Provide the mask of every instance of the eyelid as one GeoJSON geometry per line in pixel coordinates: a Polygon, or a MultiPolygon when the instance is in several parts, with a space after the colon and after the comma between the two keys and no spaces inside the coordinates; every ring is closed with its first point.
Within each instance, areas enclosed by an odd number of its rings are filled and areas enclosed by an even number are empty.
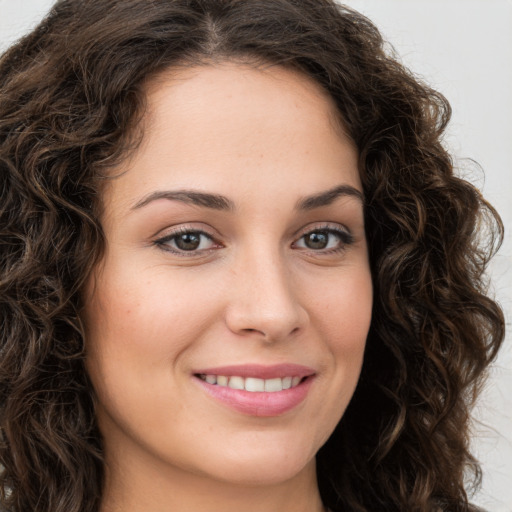
{"type": "MultiPolygon", "coordinates": [[[[176,255],[186,257],[195,257],[202,256],[223,247],[217,236],[201,227],[202,228],[189,225],[180,225],[173,228],[163,235],[156,235],[153,239],[152,243],[161,249],[176,255]],[[214,246],[207,248],[190,250],[190,251],[171,246],[170,243],[175,237],[186,233],[195,233],[208,238],[214,246]]],[[[298,242],[303,239],[306,235],[316,232],[327,232],[335,235],[339,237],[339,244],[337,247],[325,249],[313,249],[305,247],[299,247],[302,251],[309,252],[319,255],[332,254],[344,251],[346,247],[354,242],[354,238],[349,229],[345,226],[335,223],[324,223],[309,225],[296,232],[292,246],[297,247],[298,242]]]]}
{"type": "Polygon", "coordinates": [[[297,231],[295,235],[296,239],[299,239],[310,233],[318,231],[328,231],[342,234],[354,238],[349,228],[343,225],[338,223],[333,223],[325,222],[323,223],[318,223],[311,225],[309,225],[297,231]]]}
{"type": "Polygon", "coordinates": [[[336,223],[324,223],[311,226],[309,226],[299,231],[300,235],[296,239],[294,245],[296,244],[308,234],[316,232],[328,232],[337,235],[340,239],[340,246],[338,247],[326,249],[310,249],[306,247],[300,249],[319,255],[326,254],[330,254],[344,251],[348,245],[351,245],[355,240],[353,235],[347,227],[336,223]]]}
{"type": "Polygon", "coordinates": [[[152,243],[163,250],[179,256],[188,257],[196,257],[204,254],[221,247],[221,243],[218,241],[216,236],[203,228],[196,227],[188,225],[180,225],[170,230],[169,230],[162,235],[158,234],[154,237],[152,243]],[[180,235],[187,233],[195,233],[209,238],[216,247],[204,249],[187,251],[172,247],[168,243],[180,235]]]}

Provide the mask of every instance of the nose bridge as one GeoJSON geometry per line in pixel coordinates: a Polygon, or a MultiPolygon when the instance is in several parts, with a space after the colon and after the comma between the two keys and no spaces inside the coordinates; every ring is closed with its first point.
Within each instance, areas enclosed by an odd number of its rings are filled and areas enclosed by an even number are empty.
{"type": "Polygon", "coordinates": [[[272,247],[267,244],[241,251],[234,268],[232,288],[234,292],[228,310],[227,321],[231,330],[240,334],[257,333],[264,336],[266,341],[275,341],[282,339],[299,330],[305,323],[307,315],[298,299],[292,275],[278,247],[272,247]]]}

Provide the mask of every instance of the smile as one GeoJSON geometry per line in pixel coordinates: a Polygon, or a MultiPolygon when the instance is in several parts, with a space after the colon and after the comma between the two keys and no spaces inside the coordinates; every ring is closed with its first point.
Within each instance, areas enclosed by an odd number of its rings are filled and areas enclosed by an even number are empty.
{"type": "Polygon", "coordinates": [[[198,377],[209,384],[225,387],[238,390],[244,390],[250,392],[277,392],[293,388],[299,385],[303,378],[296,376],[290,376],[265,379],[250,377],[245,378],[241,376],[229,376],[206,374],[200,374],[198,377]]]}
{"type": "Polygon", "coordinates": [[[197,382],[206,394],[224,406],[239,413],[259,417],[269,417],[278,416],[294,409],[305,400],[315,379],[316,373],[314,369],[299,365],[291,364],[281,364],[272,366],[250,365],[242,365],[217,368],[209,368],[194,372],[195,382],[197,382]]]}

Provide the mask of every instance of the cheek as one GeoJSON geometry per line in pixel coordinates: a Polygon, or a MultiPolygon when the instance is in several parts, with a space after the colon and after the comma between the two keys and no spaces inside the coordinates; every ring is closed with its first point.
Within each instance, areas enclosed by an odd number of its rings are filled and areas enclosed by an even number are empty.
{"type": "Polygon", "coordinates": [[[371,321],[373,296],[371,276],[368,268],[362,266],[361,268],[347,269],[339,279],[332,279],[323,283],[323,286],[317,286],[314,293],[317,298],[314,303],[314,315],[318,328],[334,353],[340,352],[348,357],[361,357],[363,352],[371,321]]]}
{"type": "Polygon", "coordinates": [[[181,356],[198,336],[204,321],[199,318],[199,312],[204,316],[204,308],[198,305],[197,295],[188,287],[172,286],[163,275],[150,276],[148,272],[104,272],[86,309],[85,322],[86,327],[87,369],[96,393],[99,419],[103,431],[107,432],[112,429],[109,417],[127,431],[134,432],[157,428],[167,420],[162,416],[162,405],[170,402],[165,392],[177,384],[173,379],[173,367],[180,364],[181,356]]]}
{"type": "Polygon", "coordinates": [[[138,382],[152,382],[153,386],[168,386],[172,368],[181,367],[186,364],[186,357],[221,314],[217,310],[221,301],[217,297],[220,287],[206,279],[195,279],[192,283],[185,273],[172,273],[164,267],[146,268],[139,266],[137,271],[127,271],[122,267],[109,264],[98,278],[94,293],[88,302],[85,313],[87,360],[87,369],[97,393],[114,401],[119,391],[138,382]]]}
{"type": "Polygon", "coordinates": [[[338,370],[334,378],[343,380],[346,385],[353,381],[354,388],[358,380],[372,315],[373,292],[371,276],[368,266],[360,265],[344,269],[337,276],[318,284],[309,294],[315,297],[311,302],[311,320],[314,329],[318,332],[331,359],[331,363],[338,370]]]}
{"type": "Polygon", "coordinates": [[[329,355],[329,363],[333,371],[326,374],[330,380],[329,387],[333,403],[339,403],[339,410],[331,412],[329,421],[333,428],[341,417],[352,396],[358,382],[365,352],[366,341],[371,321],[373,294],[371,276],[368,268],[361,266],[356,268],[348,269],[343,278],[338,281],[333,279],[325,284],[315,309],[315,321],[317,329],[323,341],[325,350],[329,355]]]}
{"type": "Polygon", "coordinates": [[[371,277],[368,269],[363,266],[346,270],[331,279],[318,283],[314,291],[310,289],[310,295],[316,299],[310,302],[310,317],[313,330],[319,337],[323,353],[327,356],[323,360],[325,367],[322,376],[323,393],[320,407],[315,414],[321,429],[311,430],[313,435],[317,449],[325,443],[336,427],[343,415],[352,397],[359,380],[371,318],[373,297],[371,277]]]}

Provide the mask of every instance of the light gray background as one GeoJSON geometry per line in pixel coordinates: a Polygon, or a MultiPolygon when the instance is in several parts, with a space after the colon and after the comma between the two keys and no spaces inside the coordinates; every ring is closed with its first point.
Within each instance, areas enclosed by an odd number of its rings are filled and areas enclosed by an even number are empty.
{"type": "MultiPolygon", "coordinates": [[[[505,346],[492,370],[486,389],[475,412],[474,449],[484,468],[483,488],[472,500],[492,512],[512,512],[512,338],[510,332],[512,315],[512,220],[512,0],[346,0],[346,4],[362,12],[374,21],[401,56],[406,65],[447,96],[453,107],[453,119],[445,141],[456,155],[461,168],[468,168],[466,159],[476,159],[485,170],[485,179],[478,172],[472,176],[486,196],[501,214],[507,230],[505,242],[492,267],[493,290],[505,310],[508,332],[505,346]]],[[[0,51],[4,48],[37,23],[53,2],[49,0],[0,0],[0,51]]]]}

